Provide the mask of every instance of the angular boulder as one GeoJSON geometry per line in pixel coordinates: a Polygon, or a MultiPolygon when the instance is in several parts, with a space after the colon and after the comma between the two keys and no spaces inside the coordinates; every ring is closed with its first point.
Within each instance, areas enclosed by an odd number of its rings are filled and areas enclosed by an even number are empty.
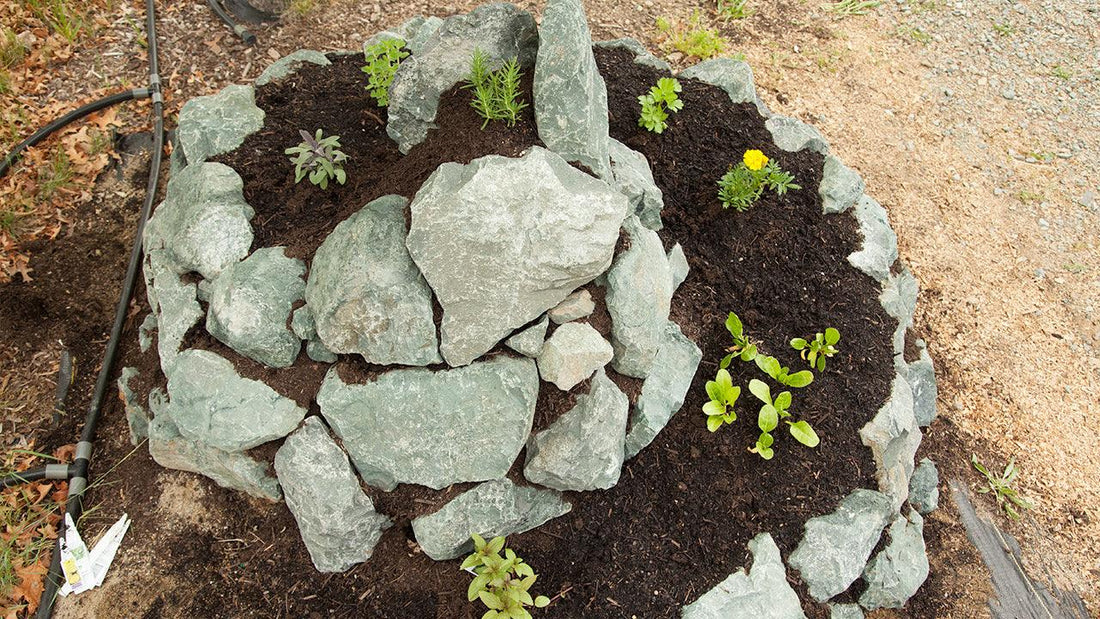
{"type": "Polygon", "coordinates": [[[548,316],[550,320],[559,325],[565,323],[589,316],[595,310],[595,304],[589,291],[582,289],[571,294],[564,300],[548,312],[548,316]]]}
{"type": "Polygon", "coordinates": [[[771,116],[771,112],[759,98],[755,86],[753,73],[748,63],[744,61],[727,58],[717,58],[701,62],[680,72],[677,77],[684,79],[694,79],[719,88],[725,92],[733,103],[753,103],[762,117],[766,119],[771,116]]]}
{"type": "Polygon", "coordinates": [[[751,571],[740,570],[710,590],[693,603],[683,608],[681,614],[682,619],[805,619],[798,596],[787,582],[786,570],[778,548],[769,533],[762,533],[748,542],[748,547],[753,556],[751,571]]]}
{"type": "Polygon", "coordinates": [[[681,408],[702,357],[702,352],[693,342],[682,334],[680,328],[674,322],[668,321],[664,328],[661,341],[649,375],[643,383],[641,393],[632,412],[631,427],[625,441],[625,456],[628,460],[650,444],[677,411],[681,408]]]}
{"type": "Polygon", "coordinates": [[[830,614],[829,619],[864,619],[864,614],[861,608],[856,604],[830,604],[830,614]]]}
{"type": "Polygon", "coordinates": [[[617,39],[596,42],[594,46],[604,49],[619,49],[624,50],[634,55],[634,63],[664,71],[671,73],[671,66],[666,62],[653,55],[642,43],[635,39],[631,38],[621,38],[617,39]]]}
{"type": "Polygon", "coordinates": [[[525,532],[570,511],[571,505],[563,500],[560,493],[531,487],[518,487],[506,478],[482,483],[453,499],[437,512],[414,519],[411,524],[415,538],[426,555],[435,560],[440,561],[458,558],[473,551],[472,533],[477,533],[486,539],[525,532]]]}
{"type": "Polygon", "coordinates": [[[886,210],[874,199],[864,193],[856,203],[854,211],[864,240],[860,250],[849,255],[848,260],[852,266],[881,282],[885,282],[890,276],[890,268],[898,258],[897,237],[889,224],[886,210]]]}
{"type": "Polygon", "coordinates": [[[203,311],[197,299],[197,286],[193,283],[184,283],[181,278],[168,264],[165,250],[159,249],[147,254],[144,268],[149,302],[157,316],[157,347],[160,364],[163,372],[167,373],[177,357],[184,338],[193,326],[199,323],[203,315],[203,311]]]}
{"type": "Polygon", "coordinates": [[[677,243],[672,248],[667,255],[672,283],[673,294],[686,279],[690,271],[690,268],[681,245],[677,243]]]}
{"type": "Polygon", "coordinates": [[[538,369],[543,380],[553,383],[560,389],[567,391],[582,381],[590,377],[594,372],[608,363],[613,357],[613,347],[588,323],[567,323],[560,326],[544,344],[538,358],[538,369]]]}
{"type": "Polygon", "coordinates": [[[423,42],[420,50],[402,62],[392,83],[389,94],[387,133],[398,145],[400,152],[404,154],[423,141],[434,124],[440,96],[468,76],[474,51],[481,50],[494,66],[516,57],[522,69],[529,68],[534,62],[538,47],[538,33],[533,15],[510,4],[499,3],[483,5],[469,13],[448,18],[423,42]]]}
{"type": "Polygon", "coordinates": [[[421,366],[440,362],[431,299],[431,290],[406,250],[405,198],[398,196],[384,196],[373,201],[337,226],[316,251],[305,290],[306,301],[314,320],[317,335],[331,353],[359,353],[367,362],[381,365],[396,364],[421,366]]]}
{"type": "Polygon", "coordinates": [[[805,535],[789,558],[789,564],[799,571],[813,599],[824,602],[847,589],[860,576],[890,517],[894,512],[890,499],[881,493],[858,488],[845,498],[834,513],[812,518],[805,523],[805,535]]]}
{"type": "Polygon", "coordinates": [[[909,493],[909,502],[920,515],[926,515],[938,508],[939,492],[939,473],[934,461],[924,457],[916,467],[910,480],[909,493]]]}
{"type": "Polygon", "coordinates": [[[305,64],[314,64],[320,66],[328,66],[332,64],[325,54],[314,50],[300,49],[279,59],[267,67],[255,81],[255,86],[260,87],[274,82],[278,82],[293,74],[305,64]]]}
{"type": "Polygon", "coordinates": [[[262,248],[241,262],[229,265],[211,284],[206,327],[210,334],[239,353],[271,367],[283,368],[293,364],[301,348],[301,340],[286,326],[294,304],[302,299],[305,291],[305,264],[300,260],[287,257],[283,248],[262,248]]]}
{"type": "Polygon", "coordinates": [[[535,358],[541,353],[545,340],[545,336],[549,323],[549,318],[544,316],[539,322],[516,334],[506,340],[506,345],[510,348],[528,357],[535,358]]]}
{"type": "Polygon", "coordinates": [[[890,541],[885,548],[871,560],[862,576],[869,586],[859,599],[860,604],[869,610],[884,608],[902,608],[926,580],[929,573],[929,565],[923,533],[923,518],[918,514],[911,511],[909,519],[899,513],[894,519],[889,528],[890,541]]]}
{"type": "Polygon", "coordinates": [[[148,426],[151,420],[151,415],[141,403],[141,398],[130,386],[130,382],[139,375],[137,368],[125,367],[121,372],[117,384],[120,397],[123,402],[130,432],[131,444],[135,446],[139,445],[143,439],[148,438],[149,432],[148,426]]]}
{"type": "Polygon", "coordinates": [[[252,86],[230,85],[213,95],[196,97],[186,102],[180,110],[176,135],[181,149],[189,165],[203,162],[214,156],[232,151],[241,145],[246,137],[262,128],[265,116],[264,111],[255,105],[254,90],[252,86]]]}
{"type": "Polygon", "coordinates": [[[539,137],[547,147],[569,161],[585,166],[597,176],[606,180],[612,179],[609,157],[609,127],[606,85],[596,66],[588,24],[581,0],[549,0],[544,9],[540,26],[540,42],[535,67],[533,87],[534,107],[539,137]]]}
{"type": "Polygon", "coordinates": [[[844,212],[855,205],[864,192],[865,184],[859,174],[842,163],[840,159],[832,155],[828,155],[825,159],[823,173],[819,188],[819,194],[822,198],[823,212],[827,214],[836,214],[844,212]]]}
{"type": "Polygon", "coordinates": [[[615,354],[612,364],[615,370],[624,375],[643,379],[647,376],[655,358],[665,325],[668,320],[673,289],[669,263],[660,239],[655,232],[644,227],[636,216],[631,215],[625,220],[623,228],[630,240],[630,248],[617,256],[606,277],[606,304],[612,320],[611,336],[615,354]]]}
{"type": "MultiPolygon", "coordinates": [[[[919,293],[919,285],[916,279],[907,267],[903,266],[897,274],[889,273],[883,285],[883,289],[879,299],[882,306],[888,315],[896,319],[898,323],[893,335],[893,351],[896,370],[900,373],[908,375],[909,367],[904,360],[905,338],[906,332],[913,324],[917,300],[919,293]]],[[[917,369],[918,373],[925,370],[917,369]]]]}
{"type": "Polygon", "coordinates": [[[389,519],[375,511],[372,501],[363,491],[347,457],[330,436],[327,428],[319,417],[309,417],[301,427],[289,436],[275,455],[274,466],[284,493],[287,505],[295,519],[314,566],[321,572],[342,572],[369,559],[383,531],[389,524],[389,519]]]}
{"type": "Polygon", "coordinates": [[[224,451],[242,451],[285,436],[295,429],[305,416],[307,411],[288,398],[282,396],[262,382],[241,377],[229,361],[212,352],[201,350],[186,350],[179,355],[167,374],[167,384],[170,401],[164,415],[170,419],[184,437],[224,451]]]}
{"type": "Polygon", "coordinates": [[[420,368],[392,370],[365,384],[346,384],[335,367],[330,369],[316,398],[322,414],[343,442],[365,483],[389,492],[399,483],[418,483],[438,490],[453,483],[479,481],[500,478],[508,471],[526,441],[532,425],[538,389],[538,378],[534,360],[499,357],[462,368],[435,372],[420,368]]]}
{"type": "Polygon", "coordinates": [[[628,198],[632,213],[638,217],[643,226],[655,231],[660,230],[663,226],[660,215],[663,208],[663,194],[656,184],[648,160],[640,153],[629,148],[617,140],[611,139],[609,150],[612,174],[611,185],[628,198]]]}
{"type": "Polygon", "coordinates": [[[528,442],[524,476],[528,481],[561,491],[581,491],[611,488],[618,482],[624,458],[624,444],[629,406],[628,397],[599,369],[594,376],[588,393],[579,397],[575,406],[543,431],[533,435],[528,442]]]}
{"type": "Polygon", "coordinates": [[[937,407],[938,391],[933,362],[927,350],[924,340],[917,340],[916,345],[920,352],[919,359],[907,365],[906,377],[912,389],[914,404],[914,412],[918,425],[922,427],[927,427],[937,418],[937,407]]]}
{"type": "Polygon", "coordinates": [[[824,155],[828,154],[829,148],[825,139],[817,129],[797,119],[781,116],[772,116],[766,120],[765,127],[771,134],[774,142],[780,149],[790,152],[797,152],[805,149],[824,155]]]}
{"type": "Polygon", "coordinates": [[[894,509],[898,509],[908,497],[910,478],[913,472],[915,455],[923,436],[916,422],[913,410],[913,401],[911,388],[905,378],[899,374],[894,378],[890,397],[873,419],[860,430],[860,437],[863,444],[870,447],[876,464],[879,489],[891,498],[894,509]]]}
{"type": "Polygon", "coordinates": [[[444,162],[419,190],[411,205],[412,223],[407,242],[410,254],[425,276],[443,309],[441,354],[451,366],[465,365],[491,349],[504,337],[560,303],[568,294],[602,274],[609,267],[627,206],[627,199],[603,182],[582,173],[548,150],[533,147],[520,158],[512,159],[494,155],[483,157],[465,165],[444,162]]]}

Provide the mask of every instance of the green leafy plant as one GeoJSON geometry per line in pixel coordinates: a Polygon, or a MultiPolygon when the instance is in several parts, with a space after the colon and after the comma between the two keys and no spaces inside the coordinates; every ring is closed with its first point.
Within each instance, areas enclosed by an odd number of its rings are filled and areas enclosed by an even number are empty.
{"type": "Polygon", "coordinates": [[[810,340],[799,338],[792,339],[790,343],[792,348],[799,351],[803,359],[808,361],[812,368],[816,368],[818,372],[823,372],[826,365],[826,358],[834,356],[838,351],[836,345],[840,339],[840,332],[836,329],[831,327],[826,329],[824,333],[819,332],[810,340]]]}
{"type": "Polygon", "coordinates": [[[725,52],[728,46],[728,41],[720,35],[717,29],[704,27],[702,23],[702,18],[699,11],[695,11],[687,23],[678,23],[674,24],[665,18],[658,18],[655,25],[663,38],[662,47],[666,49],[671,49],[686,56],[702,59],[709,59],[720,55],[725,52]]]}
{"type": "Polygon", "coordinates": [[[777,428],[780,420],[786,422],[792,436],[801,443],[811,448],[816,447],[821,441],[809,423],[803,420],[797,421],[790,421],[791,414],[789,410],[792,400],[790,391],[783,391],[773,399],[768,385],[762,381],[753,378],[749,385],[749,391],[763,403],[758,415],[758,423],[761,433],[754,447],[750,448],[750,452],[756,453],[766,460],[770,460],[775,455],[772,447],[774,443],[774,436],[770,433],[777,428]]]}
{"type": "Polygon", "coordinates": [[[758,353],[756,344],[752,343],[744,333],[743,325],[736,313],[730,312],[725,323],[727,329],[731,335],[733,342],[731,346],[727,348],[728,355],[722,359],[720,366],[723,369],[728,367],[735,356],[740,358],[743,361],[752,361],[756,358],[758,353]]]}
{"type": "Polygon", "coordinates": [[[283,154],[292,155],[290,161],[295,164],[295,183],[299,182],[308,175],[310,182],[326,190],[330,179],[334,179],[342,186],[346,181],[346,174],[341,164],[349,158],[340,150],[339,135],[324,137],[322,129],[317,129],[314,137],[304,130],[298,130],[303,139],[299,145],[286,149],[283,154]]]}
{"type": "Polygon", "coordinates": [[[653,86],[648,94],[637,97],[642,109],[638,124],[648,130],[660,134],[667,128],[668,111],[677,112],[683,108],[683,103],[676,94],[682,91],[682,87],[678,80],[671,78],[660,78],[656,86],[653,86]]]}
{"type": "Polygon", "coordinates": [[[520,111],[527,107],[527,103],[520,99],[519,87],[522,74],[519,70],[518,60],[514,58],[505,62],[496,70],[491,69],[489,56],[479,49],[474,52],[471,64],[471,71],[465,87],[474,90],[474,98],[471,104],[481,117],[485,119],[482,129],[486,127],[491,120],[503,120],[510,126],[514,126],[518,119],[520,111]]]}
{"type": "Polygon", "coordinates": [[[1001,23],[995,22],[992,27],[995,33],[1004,37],[1013,37],[1016,33],[1015,27],[1008,23],[1001,23]]]}
{"type": "Polygon", "coordinates": [[[839,0],[839,1],[823,5],[823,9],[835,15],[838,20],[849,16],[858,16],[867,15],[873,9],[881,5],[881,0],[839,0]]]}
{"type": "Polygon", "coordinates": [[[789,371],[789,367],[782,366],[776,358],[771,356],[758,354],[754,359],[757,366],[774,380],[779,383],[789,387],[800,388],[805,387],[813,382],[813,373],[808,370],[803,370],[790,375],[789,371]]]}
{"type": "Polygon", "coordinates": [[[981,473],[987,480],[987,485],[978,491],[983,494],[993,493],[999,506],[1005,511],[1008,516],[1015,520],[1019,519],[1020,515],[1016,508],[1028,510],[1033,508],[1033,504],[1018,493],[1011,485],[1019,475],[1019,469],[1011,457],[1001,476],[994,475],[982,464],[978,460],[976,454],[972,454],[971,462],[975,469],[981,473]]]}
{"type": "Polygon", "coordinates": [[[707,416],[707,426],[709,431],[715,432],[725,423],[731,424],[738,418],[733,408],[741,392],[741,388],[732,384],[731,376],[725,368],[720,368],[717,373],[715,380],[706,382],[706,390],[710,400],[703,407],[703,411],[707,416]]]}
{"type": "Polygon", "coordinates": [[[728,21],[738,19],[743,19],[751,14],[747,7],[748,0],[717,0],[717,5],[716,9],[718,15],[728,21]]]}
{"type": "Polygon", "coordinates": [[[366,88],[379,107],[387,107],[389,102],[389,90],[401,61],[409,56],[409,52],[404,50],[405,41],[400,39],[387,39],[379,42],[364,49],[365,65],[360,69],[368,75],[368,84],[366,88]]]}
{"type": "Polygon", "coordinates": [[[794,183],[793,176],[782,170],[774,160],[770,160],[759,150],[750,149],[744,153],[742,162],[735,166],[730,166],[729,170],[718,182],[720,200],[724,208],[733,208],[741,213],[749,209],[761,196],[766,187],[779,195],[783,195],[790,189],[801,189],[800,185],[794,183]]]}
{"type": "Polygon", "coordinates": [[[545,595],[532,598],[529,591],[537,578],[533,568],[516,555],[514,551],[505,547],[505,537],[496,537],[488,542],[475,533],[471,535],[475,545],[475,551],[465,559],[461,566],[465,570],[474,572],[475,577],[468,587],[468,601],[480,599],[488,609],[481,619],[532,619],[526,606],[545,607],[551,602],[545,595]]]}

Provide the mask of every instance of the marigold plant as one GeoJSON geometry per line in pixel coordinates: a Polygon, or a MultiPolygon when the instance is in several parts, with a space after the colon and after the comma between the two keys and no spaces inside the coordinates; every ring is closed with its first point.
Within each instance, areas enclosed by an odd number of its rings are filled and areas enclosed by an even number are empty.
{"type": "Polygon", "coordinates": [[[751,149],[745,151],[741,162],[736,166],[731,166],[726,174],[718,181],[719,191],[719,198],[724,208],[733,208],[739,211],[745,211],[757,201],[766,187],[779,195],[784,195],[789,189],[801,189],[800,185],[794,183],[794,177],[781,169],[775,161],[771,160],[760,150],[751,149]]]}

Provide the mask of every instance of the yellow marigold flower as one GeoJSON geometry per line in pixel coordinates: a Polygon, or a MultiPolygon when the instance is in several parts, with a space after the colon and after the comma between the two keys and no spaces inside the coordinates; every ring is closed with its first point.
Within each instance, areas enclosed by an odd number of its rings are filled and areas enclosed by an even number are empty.
{"type": "Polygon", "coordinates": [[[768,157],[763,154],[760,150],[747,150],[744,154],[743,160],[745,165],[749,170],[756,171],[760,170],[769,162],[768,157]]]}

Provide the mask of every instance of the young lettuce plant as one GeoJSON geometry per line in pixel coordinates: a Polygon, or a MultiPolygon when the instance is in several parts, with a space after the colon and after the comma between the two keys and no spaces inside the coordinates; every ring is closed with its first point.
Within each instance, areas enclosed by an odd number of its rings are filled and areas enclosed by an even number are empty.
{"type": "Polygon", "coordinates": [[[754,359],[758,367],[776,381],[786,386],[797,388],[802,388],[812,383],[814,378],[813,373],[808,370],[799,371],[793,374],[789,374],[789,367],[781,366],[780,362],[775,358],[767,355],[757,355],[754,359]]]}
{"type": "Polygon", "coordinates": [[[710,432],[715,432],[725,423],[732,424],[737,418],[736,412],[733,408],[741,392],[741,387],[733,385],[730,374],[724,367],[717,371],[716,380],[706,382],[706,390],[710,400],[703,407],[703,411],[707,416],[707,427],[710,432]]]}
{"type": "Polygon", "coordinates": [[[759,198],[765,188],[769,188],[778,195],[784,195],[789,189],[801,189],[801,186],[794,183],[794,177],[781,169],[777,163],[771,160],[760,151],[751,149],[744,153],[742,162],[736,166],[731,166],[726,174],[718,181],[719,191],[719,198],[724,208],[733,208],[741,213],[748,210],[759,198]]]}
{"type": "Polygon", "coordinates": [[[475,545],[475,552],[465,559],[460,568],[474,573],[475,577],[468,587],[468,601],[480,599],[488,609],[481,619],[533,619],[526,606],[542,608],[551,602],[545,595],[532,598],[529,591],[537,578],[533,568],[516,555],[514,551],[505,547],[505,537],[496,537],[488,542],[475,533],[470,535],[475,545]]]}
{"type": "Polygon", "coordinates": [[[484,120],[483,130],[491,120],[503,120],[510,126],[514,126],[518,120],[520,111],[529,106],[520,99],[519,87],[522,75],[516,58],[504,62],[500,69],[494,71],[490,67],[490,57],[480,49],[475,49],[471,62],[471,72],[467,78],[465,87],[474,90],[474,99],[470,103],[484,120]]]}
{"type": "Polygon", "coordinates": [[[730,312],[725,323],[726,328],[730,332],[733,342],[731,346],[727,348],[728,355],[722,359],[720,366],[723,369],[728,367],[735,356],[739,357],[742,361],[753,361],[757,356],[757,346],[753,343],[745,336],[742,322],[735,313],[730,312]]]}
{"type": "Polygon", "coordinates": [[[1011,485],[1019,475],[1019,469],[1015,463],[1014,458],[1011,458],[1000,476],[995,475],[985,466],[978,461],[976,454],[972,454],[971,462],[975,469],[981,473],[986,479],[987,485],[978,490],[982,494],[991,493],[995,496],[997,503],[1011,519],[1020,520],[1020,515],[1013,504],[1023,510],[1033,509],[1033,504],[1017,492],[1011,485]]]}
{"type": "Polygon", "coordinates": [[[774,438],[771,432],[777,428],[780,420],[788,424],[791,435],[801,443],[811,448],[816,447],[820,442],[819,438],[808,422],[801,420],[794,423],[788,419],[791,415],[789,408],[793,399],[789,391],[783,391],[773,399],[768,385],[762,381],[753,378],[749,385],[750,392],[764,403],[758,414],[758,423],[761,433],[755,446],[750,448],[749,452],[756,453],[766,460],[773,459],[774,453],[772,446],[774,442],[774,438]]]}
{"type": "Polygon", "coordinates": [[[826,365],[826,358],[834,356],[838,351],[836,345],[840,339],[840,334],[838,330],[830,327],[823,333],[818,332],[811,341],[801,338],[793,338],[790,343],[793,349],[800,351],[801,357],[809,362],[811,368],[816,368],[818,372],[823,372],[826,365]]]}
{"type": "Polygon", "coordinates": [[[404,50],[406,41],[399,39],[388,39],[364,48],[365,65],[360,69],[368,75],[368,84],[366,88],[379,107],[387,107],[389,102],[388,94],[401,60],[409,56],[409,52],[404,50]]]}
{"type": "Polygon", "coordinates": [[[346,174],[341,164],[348,159],[347,155],[338,149],[340,144],[338,135],[323,137],[322,129],[317,129],[314,137],[304,130],[298,130],[303,140],[299,145],[285,149],[284,154],[291,155],[290,161],[295,164],[295,180],[296,184],[308,175],[310,182],[326,190],[330,179],[334,179],[342,186],[346,181],[346,174]]]}
{"type": "Polygon", "coordinates": [[[659,135],[667,128],[668,111],[677,112],[683,108],[683,103],[676,94],[682,91],[682,87],[678,80],[671,78],[660,78],[656,86],[652,87],[649,93],[638,97],[638,100],[642,107],[641,114],[638,125],[659,135]]]}

